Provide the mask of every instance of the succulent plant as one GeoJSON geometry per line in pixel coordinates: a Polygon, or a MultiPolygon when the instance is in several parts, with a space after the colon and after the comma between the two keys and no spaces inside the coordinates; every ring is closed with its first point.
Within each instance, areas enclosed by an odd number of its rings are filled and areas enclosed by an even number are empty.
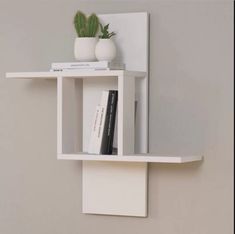
{"type": "Polygon", "coordinates": [[[92,14],[87,18],[85,14],[83,12],[79,11],[78,10],[74,17],[74,26],[77,33],[78,37],[95,37],[97,33],[99,25],[99,20],[95,13],[92,14]]]}
{"type": "Polygon", "coordinates": [[[108,39],[115,35],[117,34],[114,32],[109,33],[108,28],[109,28],[109,24],[108,24],[104,26],[100,23],[100,28],[102,35],[99,36],[99,38],[106,39],[108,39]]]}

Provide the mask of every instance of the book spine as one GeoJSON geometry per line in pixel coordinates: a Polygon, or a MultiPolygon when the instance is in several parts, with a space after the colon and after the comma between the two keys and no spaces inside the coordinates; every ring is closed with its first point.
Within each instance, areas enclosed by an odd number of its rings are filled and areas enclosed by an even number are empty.
{"type": "Polygon", "coordinates": [[[92,153],[90,154],[97,153],[95,152],[96,148],[95,150],[95,145],[97,141],[98,137],[98,124],[100,119],[101,107],[99,104],[96,108],[96,109],[93,119],[91,133],[90,141],[89,142],[88,153],[92,153]]]}
{"type": "Polygon", "coordinates": [[[97,141],[95,145],[95,151],[97,154],[101,154],[102,153],[101,149],[102,145],[103,131],[104,133],[105,118],[107,110],[108,100],[109,95],[109,91],[103,91],[102,94],[101,103],[100,101],[101,110],[98,130],[98,134],[97,141]]]}
{"type": "Polygon", "coordinates": [[[101,68],[62,68],[54,69],[50,69],[50,72],[56,72],[71,71],[103,71],[108,70],[106,71],[117,70],[124,70],[121,68],[115,68],[107,67],[103,67],[101,68]]]}
{"type": "Polygon", "coordinates": [[[76,69],[83,68],[104,68],[109,67],[109,65],[110,63],[106,61],[99,61],[97,62],[86,62],[70,63],[52,63],[51,65],[51,69],[65,69],[78,68],[76,69]]]}
{"type": "Polygon", "coordinates": [[[125,69],[125,65],[122,63],[116,63],[104,61],[99,61],[97,62],[89,62],[71,63],[52,63],[51,66],[51,70],[58,71],[70,69],[78,69],[76,70],[85,69],[93,69],[102,70],[106,69],[117,70],[121,70],[125,69]]]}
{"type": "MultiPolygon", "coordinates": [[[[71,71],[95,71],[99,69],[94,68],[58,68],[56,69],[55,67],[54,69],[50,69],[51,72],[56,72],[71,71]]],[[[105,70],[107,69],[102,69],[105,70]]],[[[101,70],[100,68],[99,70],[101,70]]]]}
{"type": "Polygon", "coordinates": [[[117,154],[118,143],[117,140],[118,136],[116,135],[118,135],[117,131],[118,123],[118,116],[117,118],[118,114],[117,115],[118,111],[118,103],[116,106],[115,122],[114,126],[115,124],[114,129],[113,144],[113,152],[111,153],[117,154]]]}
{"type": "Polygon", "coordinates": [[[104,131],[102,141],[102,145],[101,150],[102,154],[112,154],[113,144],[114,133],[115,123],[116,114],[117,104],[118,92],[114,90],[110,90],[108,104],[105,121],[104,131]]]}
{"type": "Polygon", "coordinates": [[[103,106],[101,106],[100,118],[99,120],[98,127],[98,131],[97,140],[94,145],[95,148],[94,153],[97,154],[101,154],[101,148],[102,138],[104,125],[105,115],[105,107],[103,106]]]}
{"type": "Polygon", "coordinates": [[[112,91],[111,98],[110,110],[109,115],[108,122],[107,137],[106,154],[112,154],[113,148],[114,131],[115,127],[116,113],[117,107],[118,95],[118,91],[112,91]]]}
{"type": "Polygon", "coordinates": [[[101,150],[101,154],[107,154],[107,150],[108,138],[108,128],[109,120],[110,110],[112,98],[112,92],[110,89],[109,93],[107,107],[107,109],[105,117],[105,121],[103,134],[102,139],[101,150]]]}

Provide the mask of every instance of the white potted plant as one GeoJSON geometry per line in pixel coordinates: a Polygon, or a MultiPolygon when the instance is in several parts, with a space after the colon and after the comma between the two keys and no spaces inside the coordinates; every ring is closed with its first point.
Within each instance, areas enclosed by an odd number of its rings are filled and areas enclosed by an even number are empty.
{"type": "Polygon", "coordinates": [[[108,28],[109,28],[109,24],[108,24],[104,26],[101,23],[100,25],[101,33],[103,33],[99,36],[99,40],[96,46],[95,51],[96,58],[100,61],[111,61],[115,58],[116,54],[116,47],[111,37],[115,35],[115,33],[113,32],[109,33],[108,28]]]}
{"type": "Polygon", "coordinates": [[[92,14],[87,18],[85,14],[80,11],[78,11],[74,17],[74,26],[78,37],[75,39],[74,52],[74,53],[76,60],[85,62],[88,61],[95,61],[96,59],[95,52],[95,48],[98,40],[96,36],[98,29],[99,25],[99,21],[98,17],[94,14],[92,14]]]}

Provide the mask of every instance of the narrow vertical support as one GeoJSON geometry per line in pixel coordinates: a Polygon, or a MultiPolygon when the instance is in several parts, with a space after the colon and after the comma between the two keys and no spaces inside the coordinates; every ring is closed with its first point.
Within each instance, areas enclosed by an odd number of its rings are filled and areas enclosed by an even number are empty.
{"type": "Polygon", "coordinates": [[[62,154],[63,150],[62,143],[63,145],[62,132],[62,125],[63,127],[62,118],[62,79],[63,79],[62,77],[58,77],[57,80],[57,154],[62,154]]]}
{"type": "Polygon", "coordinates": [[[118,79],[118,153],[119,155],[128,154],[134,154],[135,138],[135,77],[119,76],[118,79]]]}
{"type": "Polygon", "coordinates": [[[135,137],[136,142],[135,149],[137,153],[148,153],[149,151],[148,138],[148,112],[149,108],[148,95],[148,78],[146,75],[146,77],[139,79],[136,83],[136,95],[137,105],[136,132],[135,137]]]}

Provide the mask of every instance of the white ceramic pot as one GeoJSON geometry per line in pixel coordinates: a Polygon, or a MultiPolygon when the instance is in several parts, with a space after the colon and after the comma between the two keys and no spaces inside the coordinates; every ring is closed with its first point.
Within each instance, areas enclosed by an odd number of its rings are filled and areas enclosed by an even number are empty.
{"type": "Polygon", "coordinates": [[[95,49],[95,53],[97,60],[102,61],[111,61],[115,58],[116,54],[116,47],[112,39],[99,39],[98,43],[97,44],[95,49]]]}
{"type": "Polygon", "coordinates": [[[95,50],[98,39],[95,37],[78,37],[75,39],[74,50],[75,59],[82,62],[96,61],[95,50]]]}

